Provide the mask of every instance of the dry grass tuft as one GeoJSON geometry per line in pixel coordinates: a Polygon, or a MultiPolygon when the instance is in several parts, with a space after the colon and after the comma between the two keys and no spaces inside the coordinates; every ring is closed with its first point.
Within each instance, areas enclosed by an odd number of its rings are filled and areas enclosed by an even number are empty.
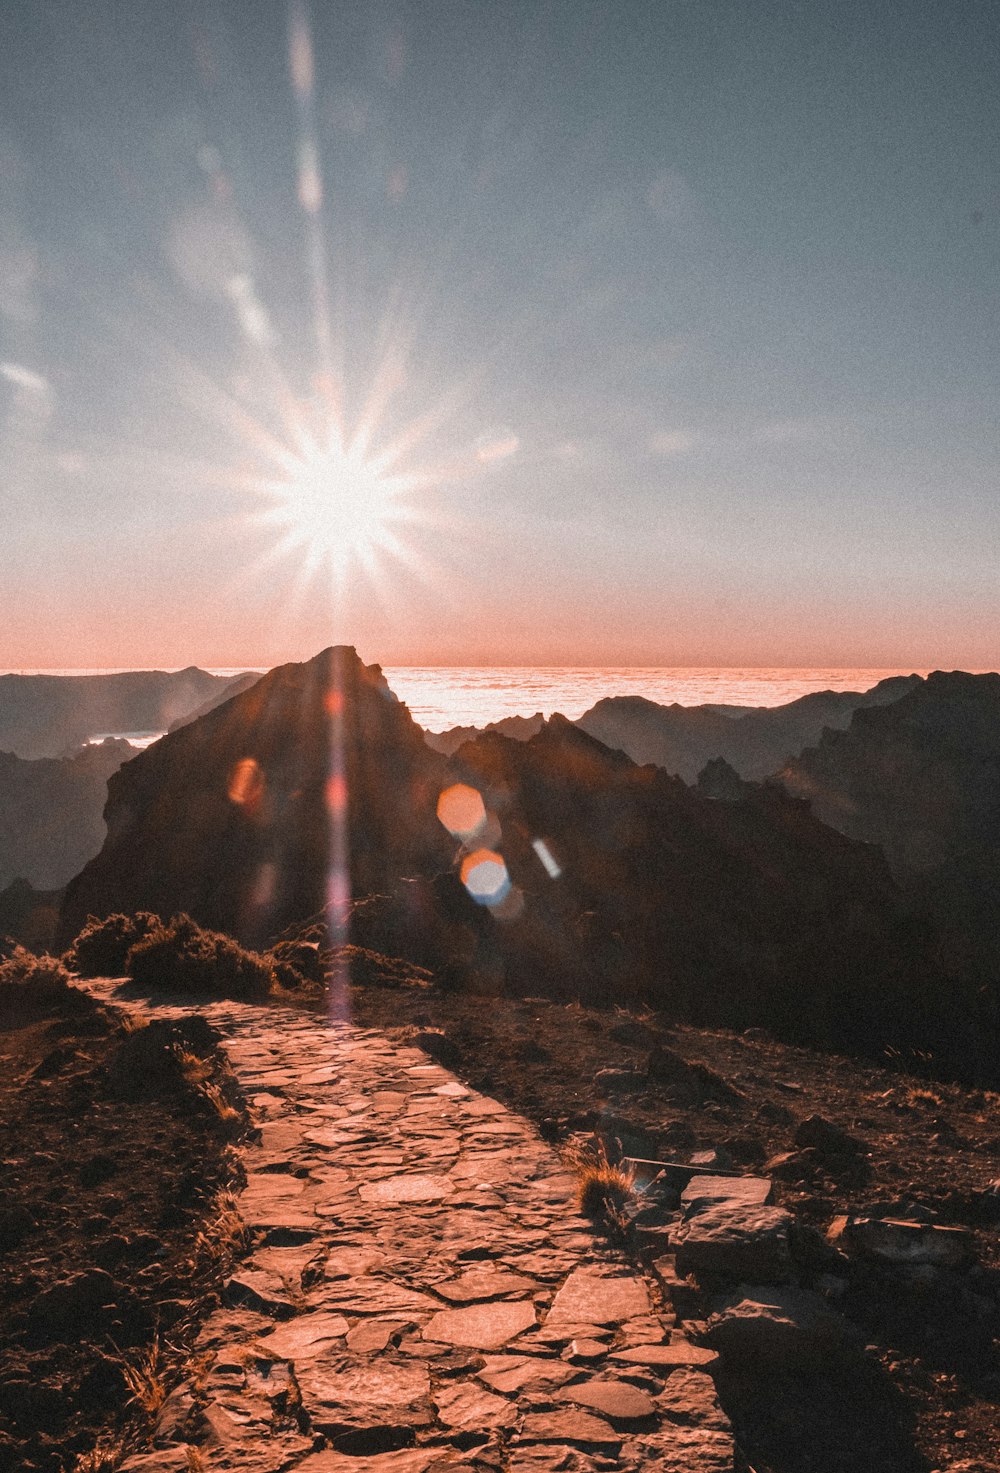
{"type": "Polygon", "coordinates": [[[125,1380],[132,1394],[130,1400],[132,1404],[140,1409],[151,1422],[155,1420],[168,1396],[167,1370],[158,1335],[137,1360],[123,1365],[122,1369],[125,1380]]]}
{"type": "Polygon", "coordinates": [[[126,1439],[119,1437],[101,1439],[88,1453],[79,1454],[72,1473],[115,1473],[132,1449],[126,1439]]]}
{"type": "Polygon", "coordinates": [[[598,1139],[588,1145],[572,1147],[566,1153],[567,1162],[577,1174],[577,1204],[582,1214],[603,1225],[617,1236],[624,1236],[627,1232],[625,1210],[632,1197],[634,1188],[634,1175],[630,1170],[610,1160],[604,1142],[598,1139]]]}

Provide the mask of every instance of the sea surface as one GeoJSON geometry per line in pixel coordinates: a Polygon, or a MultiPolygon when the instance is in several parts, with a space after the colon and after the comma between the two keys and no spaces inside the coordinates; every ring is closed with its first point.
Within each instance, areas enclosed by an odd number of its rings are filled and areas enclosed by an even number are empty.
{"type": "Polygon", "coordinates": [[[879,668],[582,667],[385,667],[383,672],[394,692],[407,704],[415,720],[428,730],[439,731],[457,725],[481,725],[510,716],[560,713],[574,720],[603,697],[619,695],[641,696],[661,704],[764,706],[781,705],[815,690],[867,690],[888,676],[928,672],[879,668]]]}
{"type": "MultiPolygon", "coordinates": [[[[419,724],[434,732],[466,724],[480,726],[509,716],[560,713],[575,720],[604,696],[633,694],[663,704],[699,705],[777,706],[816,690],[867,690],[888,676],[929,672],[895,668],[757,667],[459,667],[384,666],[385,678],[419,724]]],[[[63,670],[19,670],[19,674],[90,675],[121,672],[97,669],[63,670]]],[[[95,733],[93,740],[108,735],[124,736],[138,745],[146,745],[160,733],[95,733]]],[[[240,668],[210,667],[212,674],[236,676],[240,668]]]]}

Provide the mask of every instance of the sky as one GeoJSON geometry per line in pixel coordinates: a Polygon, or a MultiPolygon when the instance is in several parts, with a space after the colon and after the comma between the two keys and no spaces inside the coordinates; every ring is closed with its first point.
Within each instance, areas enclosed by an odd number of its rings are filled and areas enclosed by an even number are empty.
{"type": "Polygon", "coordinates": [[[15,0],[0,9],[0,661],[3,668],[273,664],[343,641],[383,664],[837,665],[996,668],[1000,619],[998,307],[1000,300],[1000,9],[990,0],[784,0],[411,0],[411,4],[329,0],[15,0]]]}

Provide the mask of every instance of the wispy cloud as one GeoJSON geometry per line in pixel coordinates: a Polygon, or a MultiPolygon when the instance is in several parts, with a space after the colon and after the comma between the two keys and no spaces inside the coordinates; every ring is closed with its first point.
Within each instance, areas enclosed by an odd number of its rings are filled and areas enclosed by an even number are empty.
{"type": "Polygon", "coordinates": [[[5,380],[21,390],[47,398],[51,392],[50,384],[44,376],[18,363],[5,361],[0,363],[0,374],[5,380]]]}

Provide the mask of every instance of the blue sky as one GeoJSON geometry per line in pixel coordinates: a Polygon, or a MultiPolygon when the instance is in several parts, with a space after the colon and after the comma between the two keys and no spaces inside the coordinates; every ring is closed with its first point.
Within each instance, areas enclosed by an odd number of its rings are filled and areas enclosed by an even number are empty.
{"type": "Polygon", "coordinates": [[[1000,113],[995,100],[1000,14],[994,4],[783,4],[705,0],[470,4],[117,3],[21,0],[0,18],[0,487],[5,509],[0,584],[3,665],[242,664],[305,656],[336,637],[387,663],[463,661],[994,666],[998,620],[997,371],[1000,113]],[[292,489],[278,509],[299,524],[281,546],[259,512],[275,476],[273,448],[332,415],[349,439],[364,427],[369,460],[393,444],[408,518],[386,537],[329,558],[354,482],[336,485],[326,513],[292,489]]]}

